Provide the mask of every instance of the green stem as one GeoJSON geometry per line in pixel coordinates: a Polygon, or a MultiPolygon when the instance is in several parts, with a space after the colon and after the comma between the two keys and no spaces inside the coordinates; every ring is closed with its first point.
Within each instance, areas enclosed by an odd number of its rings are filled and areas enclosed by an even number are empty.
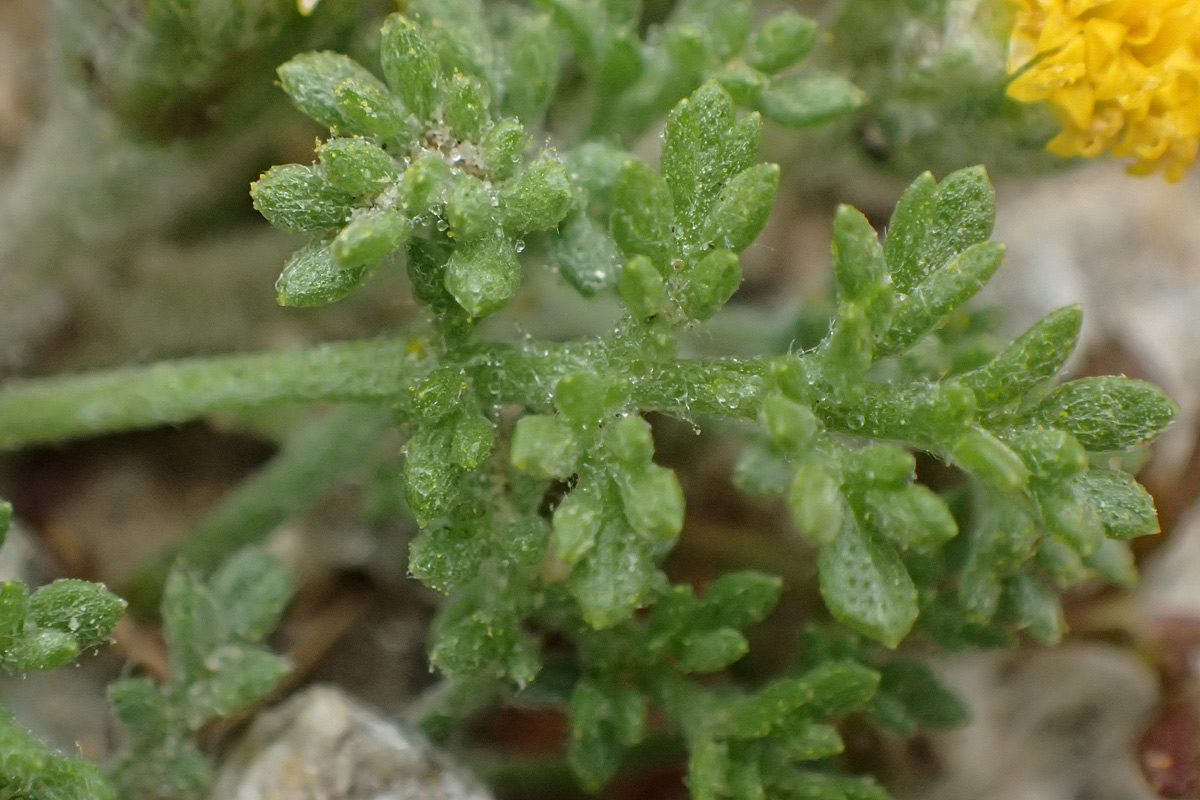
{"type": "Polygon", "coordinates": [[[391,423],[390,413],[378,407],[346,406],[326,414],[295,431],[267,464],[223,498],[218,505],[204,516],[189,536],[176,546],[170,547],[134,575],[120,592],[137,611],[149,612],[157,607],[166,575],[177,558],[207,573],[240,548],[259,542],[285,520],[308,507],[349,473],[368,462],[367,453],[391,423]]]}
{"type": "MultiPolygon", "coordinates": [[[[285,402],[358,402],[404,404],[416,379],[431,367],[431,361],[414,357],[404,341],[381,340],[323,345],[310,349],[206,359],[194,359],[78,376],[14,381],[0,388],[0,448],[9,449],[79,437],[183,422],[222,410],[255,408],[285,402]]],[[[468,372],[482,396],[497,404],[516,403],[533,407],[548,407],[557,379],[572,372],[610,370],[629,380],[632,405],[641,410],[652,410],[686,418],[709,414],[725,417],[752,418],[757,411],[767,366],[766,360],[705,360],[671,359],[608,364],[606,351],[594,343],[536,346],[491,345],[441,359],[468,372]]]]}
{"type": "Polygon", "coordinates": [[[251,408],[283,402],[380,401],[398,396],[401,387],[412,380],[422,362],[406,353],[405,342],[388,340],[332,344],[309,349],[205,359],[190,359],[143,367],[64,377],[12,381],[0,388],[0,448],[10,449],[79,437],[184,422],[221,410],[251,408]]]}

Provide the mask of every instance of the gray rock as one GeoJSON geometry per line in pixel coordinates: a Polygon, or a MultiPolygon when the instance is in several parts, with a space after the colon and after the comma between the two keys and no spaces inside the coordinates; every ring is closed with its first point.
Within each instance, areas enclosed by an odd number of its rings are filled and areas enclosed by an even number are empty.
{"type": "Polygon", "coordinates": [[[212,795],[213,800],[491,800],[491,794],[475,778],[434,747],[420,733],[378,715],[333,687],[316,685],[258,719],[221,768],[212,795]]]}

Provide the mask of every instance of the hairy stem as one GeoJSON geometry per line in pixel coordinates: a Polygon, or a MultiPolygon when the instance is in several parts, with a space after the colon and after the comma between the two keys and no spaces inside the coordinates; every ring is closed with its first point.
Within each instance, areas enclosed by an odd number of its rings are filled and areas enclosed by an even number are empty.
{"type": "Polygon", "coordinates": [[[54,378],[13,381],[0,388],[0,447],[12,448],[98,434],[183,422],[221,410],[251,408],[283,402],[378,401],[398,396],[400,387],[411,381],[423,362],[407,353],[404,341],[391,340],[331,344],[315,348],[206,359],[188,359],[149,366],[54,378]]]}
{"type": "MultiPolygon", "coordinates": [[[[383,340],[323,345],[309,349],[207,359],[189,359],[144,367],[65,377],[14,381],[0,388],[0,448],[10,449],[72,438],[184,422],[221,410],[254,408],[285,402],[358,402],[404,406],[416,381],[432,366],[432,361],[414,356],[405,340],[383,340]]],[[[755,414],[764,384],[767,361],[663,359],[611,365],[628,380],[633,407],[689,418],[706,414],[747,419],[755,414]]],[[[573,372],[610,369],[604,349],[591,342],[583,345],[512,346],[498,345],[481,346],[439,362],[458,366],[470,375],[480,393],[497,404],[517,403],[535,408],[549,406],[557,379],[573,372]]]]}

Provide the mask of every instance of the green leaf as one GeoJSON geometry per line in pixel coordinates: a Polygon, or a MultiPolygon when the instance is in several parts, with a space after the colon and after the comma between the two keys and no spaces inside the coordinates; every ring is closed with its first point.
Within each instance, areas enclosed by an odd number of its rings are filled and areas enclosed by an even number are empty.
{"type": "Polygon", "coordinates": [[[409,545],[409,571],[424,584],[437,591],[447,594],[475,577],[492,546],[486,531],[474,526],[448,523],[444,524],[436,523],[425,528],[409,545]]]}
{"type": "Polygon", "coordinates": [[[875,231],[866,218],[857,210],[847,205],[840,205],[833,222],[832,257],[834,274],[837,281],[839,298],[845,301],[863,304],[867,303],[890,282],[883,249],[875,231]]]}
{"type": "Polygon", "coordinates": [[[593,547],[576,567],[568,579],[570,590],[578,602],[586,622],[595,629],[609,628],[625,620],[648,599],[651,583],[656,573],[655,565],[649,549],[651,543],[634,533],[622,515],[605,514],[603,524],[593,547]]]}
{"type": "Polygon", "coordinates": [[[1040,579],[1026,572],[1015,575],[1006,588],[1006,599],[1018,626],[1026,630],[1036,640],[1047,645],[1057,645],[1061,640],[1066,627],[1057,593],[1040,579]]]}
{"type": "Polygon", "coordinates": [[[250,186],[255,208],[274,226],[288,232],[323,231],[342,226],[351,216],[353,196],[336,186],[309,167],[295,164],[273,167],[250,186]]]}
{"type": "Polygon", "coordinates": [[[6,798],[17,800],[115,800],[116,795],[98,768],[81,757],[63,755],[53,750],[26,730],[5,711],[0,710],[0,790],[6,798]]]}
{"type": "Polygon", "coordinates": [[[757,153],[759,140],[759,123],[753,116],[737,123],[730,95],[716,83],[710,81],[695,91],[690,98],[682,100],[669,115],[664,135],[661,170],[672,196],[675,219],[683,239],[697,242],[701,228],[730,177],[750,167],[757,153]]]}
{"type": "Polygon", "coordinates": [[[767,686],[756,695],[745,699],[731,714],[724,731],[729,737],[746,739],[763,738],[780,728],[788,728],[790,719],[799,712],[807,718],[832,718],[844,716],[865,706],[875,693],[880,681],[879,673],[853,660],[829,660],[798,677],[781,679],[767,686]]]}
{"type": "Polygon", "coordinates": [[[844,515],[842,530],[832,542],[821,547],[818,562],[818,571],[821,594],[834,617],[860,633],[893,649],[907,635],[918,615],[917,594],[911,578],[893,548],[876,534],[860,529],[850,515],[844,515]]]}
{"type": "Polygon", "coordinates": [[[430,659],[437,668],[456,676],[499,679],[509,677],[521,687],[533,679],[541,666],[536,652],[522,629],[521,623],[506,600],[479,593],[479,580],[475,585],[456,595],[444,606],[436,622],[430,659]]]}
{"type": "Polygon", "coordinates": [[[938,185],[929,173],[922,174],[904,194],[897,206],[890,223],[885,253],[897,291],[908,293],[954,256],[961,254],[973,245],[986,241],[992,230],[995,211],[995,194],[982,167],[973,167],[952,173],[938,185]]]}
{"type": "Polygon", "coordinates": [[[684,516],[684,499],[682,489],[673,471],[661,466],[651,464],[641,470],[619,474],[617,480],[627,520],[635,531],[654,540],[670,540],[677,536],[682,529],[684,516]]]}
{"type": "Polygon", "coordinates": [[[445,195],[445,214],[450,226],[450,236],[461,244],[466,241],[477,240],[488,234],[495,233],[499,225],[495,204],[496,200],[494,193],[483,181],[473,175],[461,175],[454,179],[445,195]]]}
{"type": "Polygon", "coordinates": [[[968,536],[966,562],[960,575],[958,590],[959,604],[969,622],[983,624],[989,622],[996,613],[1001,599],[1002,581],[1034,555],[1038,537],[1033,521],[1023,508],[1017,504],[993,501],[981,514],[968,536]]]}
{"type": "Polygon", "coordinates": [[[957,525],[947,506],[935,492],[920,484],[911,484],[897,490],[866,491],[861,501],[865,512],[862,517],[863,524],[886,538],[902,550],[910,549],[927,550],[944,543],[954,537],[958,531],[957,525]]]}
{"type": "Polygon", "coordinates": [[[79,644],[73,635],[57,630],[49,629],[28,628],[12,639],[6,651],[0,654],[3,658],[3,666],[9,670],[19,672],[28,672],[53,669],[71,662],[77,658],[80,652],[79,644]]]}
{"type": "Polygon", "coordinates": [[[1126,589],[1133,589],[1137,584],[1138,574],[1134,556],[1127,542],[1105,538],[1094,551],[1084,558],[1084,563],[1091,569],[1113,583],[1126,589]]]}
{"type": "Polygon", "coordinates": [[[754,32],[746,46],[743,56],[749,65],[765,72],[777,72],[794,64],[810,50],[816,41],[817,26],[814,21],[795,12],[785,11],[770,18],[754,32]]]}
{"type": "Polygon", "coordinates": [[[965,252],[972,246],[985,242],[992,233],[995,214],[995,193],[983,167],[969,167],[950,174],[939,183],[937,200],[933,212],[926,252],[923,260],[925,275],[940,268],[954,256],[965,252]]]}
{"type": "Polygon", "coordinates": [[[643,320],[658,314],[667,297],[666,285],[662,277],[648,257],[636,254],[627,260],[621,270],[618,285],[619,293],[624,304],[634,318],[643,320]]]}
{"type": "Polygon", "coordinates": [[[721,627],[715,629],[693,633],[684,637],[678,646],[678,663],[681,670],[688,673],[704,673],[718,671],[737,661],[748,652],[749,646],[744,636],[739,632],[729,627],[721,627]]]}
{"type": "Polygon", "coordinates": [[[985,242],[970,246],[952,259],[940,269],[930,274],[895,306],[890,328],[876,350],[882,356],[905,350],[930,331],[944,323],[948,315],[977,293],[991,277],[1002,261],[1005,247],[999,243],[985,242]]]}
{"type": "Polygon", "coordinates": [[[489,315],[503,308],[516,293],[520,285],[522,269],[510,242],[500,236],[489,236],[478,240],[465,242],[456,249],[446,265],[444,283],[446,289],[469,315],[476,318],[489,315]]]}
{"type": "Polygon", "coordinates": [[[586,428],[598,427],[607,415],[614,400],[614,387],[611,381],[603,375],[589,372],[579,372],[566,375],[556,383],[554,393],[554,406],[572,424],[586,428]]]}
{"type": "Polygon", "coordinates": [[[810,19],[792,11],[785,11],[770,18],[755,31],[746,45],[743,57],[749,65],[765,72],[778,72],[791,66],[804,57],[816,42],[818,25],[810,19]]]}
{"type": "Polygon", "coordinates": [[[163,633],[172,659],[172,674],[176,680],[185,682],[207,674],[206,659],[220,646],[228,640],[230,619],[218,605],[214,596],[195,574],[181,562],[171,570],[165,585],[162,603],[163,633]]]}
{"type": "Polygon", "coordinates": [[[704,592],[701,607],[705,619],[718,626],[728,626],[739,629],[766,618],[778,602],[782,589],[782,580],[777,576],[748,570],[724,574],[713,581],[704,592]]]}
{"type": "Polygon", "coordinates": [[[1033,418],[1074,435],[1085,448],[1092,451],[1111,451],[1131,448],[1151,440],[1170,424],[1178,410],[1176,404],[1159,388],[1144,381],[1112,376],[1100,376],[1080,379],[1063,384],[1037,406],[1032,413],[1033,418]]]}
{"type": "Polygon", "coordinates": [[[226,560],[210,580],[209,588],[222,612],[231,634],[242,642],[259,641],[276,628],[289,602],[293,589],[290,571],[277,559],[259,548],[245,548],[226,560]]]}
{"type": "Polygon", "coordinates": [[[776,79],[759,94],[757,108],[766,118],[785,126],[795,128],[809,127],[823,123],[858,109],[866,101],[863,92],[842,76],[829,73],[817,73],[786,76],[776,79]]]}
{"type": "Polygon", "coordinates": [[[557,555],[569,566],[579,562],[595,544],[603,523],[606,510],[603,502],[601,489],[594,478],[588,479],[581,477],[579,483],[563,500],[555,510],[553,517],[552,539],[557,555]]]}
{"type": "Polygon", "coordinates": [[[263,649],[229,646],[216,650],[208,660],[213,676],[207,680],[192,684],[187,691],[188,711],[192,729],[198,729],[211,718],[229,715],[246,706],[266,699],[278,686],[290,670],[290,664],[284,659],[263,649]]]}
{"type": "Polygon", "coordinates": [[[879,491],[886,489],[902,490],[916,478],[916,461],[914,455],[903,447],[885,443],[872,443],[846,454],[843,460],[843,484],[855,490],[879,491]]]}
{"type": "Polygon", "coordinates": [[[698,260],[683,276],[683,307],[688,316],[697,320],[707,320],[726,303],[738,289],[742,276],[742,267],[738,256],[730,250],[717,249],[709,252],[698,260]]]}
{"type": "Polygon", "coordinates": [[[813,761],[831,757],[842,753],[845,747],[841,737],[836,728],[829,724],[804,720],[789,726],[775,734],[771,740],[771,744],[780,750],[787,759],[794,761],[813,761]]]}
{"type": "Polygon", "coordinates": [[[382,83],[366,69],[346,56],[331,52],[317,52],[297,55],[277,69],[281,85],[299,110],[322,125],[349,133],[371,135],[371,131],[358,129],[353,116],[347,114],[338,93],[339,86],[358,85],[386,92],[382,83]]]}
{"type": "Polygon", "coordinates": [[[607,692],[593,681],[585,679],[577,683],[570,699],[569,712],[571,727],[571,736],[568,753],[568,761],[573,771],[585,788],[594,791],[611,779],[619,765],[622,750],[611,728],[610,721],[613,715],[612,703],[607,692]]]}
{"type": "Polygon", "coordinates": [[[1078,551],[1056,536],[1046,535],[1040,539],[1035,556],[1036,563],[1050,579],[1061,587],[1073,586],[1089,577],[1089,573],[1078,551]]]}
{"type": "Polygon", "coordinates": [[[687,781],[688,787],[694,800],[721,800],[728,797],[728,777],[732,766],[727,742],[708,736],[689,741],[690,748],[687,781]]]}
{"type": "Polygon", "coordinates": [[[351,78],[343,81],[336,86],[334,93],[343,123],[340,127],[343,132],[378,138],[398,156],[406,155],[417,137],[411,117],[399,100],[373,78],[370,82],[351,78]]]}
{"type": "Polygon", "coordinates": [[[1000,440],[982,428],[972,426],[959,436],[950,449],[950,456],[953,462],[989,487],[1002,491],[1019,491],[1029,483],[1030,473],[1020,456],[1000,440]]]}
{"type": "Polygon", "coordinates": [[[750,246],[765,227],[779,188],[779,166],[775,164],[758,164],[735,175],[722,189],[704,223],[702,238],[711,242],[714,246],[739,252],[750,246]]]}
{"type": "Polygon", "coordinates": [[[1158,533],[1160,529],[1153,498],[1133,477],[1122,471],[1099,467],[1093,467],[1072,477],[1071,483],[1076,492],[1082,495],[1097,513],[1107,535],[1115,539],[1128,539],[1158,533]]]}
{"type": "Polygon", "coordinates": [[[419,524],[424,525],[449,511],[458,501],[461,469],[453,460],[453,429],[449,422],[422,426],[411,437],[406,445],[402,477],[407,501],[419,524]]]}
{"type": "Polygon", "coordinates": [[[653,437],[650,424],[638,414],[628,414],[609,424],[606,428],[605,446],[617,461],[628,470],[634,471],[651,462],[654,451],[653,437]]]}
{"type": "Polygon", "coordinates": [[[124,612],[127,603],[110,591],[102,584],[74,579],[59,579],[35,591],[30,598],[28,608],[29,619],[42,629],[59,631],[73,637],[81,649],[101,643],[109,636],[124,612]]]}
{"type": "Polygon", "coordinates": [[[389,86],[401,99],[404,105],[420,120],[424,121],[433,119],[433,113],[441,98],[441,66],[437,57],[420,29],[414,22],[399,14],[392,14],[384,22],[380,47],[380,55],[385,78],[389,86]]]}
{"type": "Polygon", "coordinates": [[[1078,304],[1057,309],[1032,326],[1001,353],[984,366],[960,376],[958,380],[972,390],[982,408],[994,408],[1023,399],[1036,388],[1056,375],[1076,347],[1082,323],[1082,312],[1078,304]]]}
{"type": "Polygon", "coordinates": [[[817,459],[807,459],[798,466],[791,486],[788,501],[800,531],[818,545],[829,545],[837,538],[843,529],[846,512],[839,479],[817,459]]]}
{"type": "Polygon", "coordinates": [[[786,792],[787,797],[803,798],[805,800],[892,800],[891,795],[882,787],[867,779],[815,772],[805,772],[791,771],[778,784],[780,792],[786,792]]]}
{"type": "Polygon", "coordinates": [[[879,693],[889,695],[900,702],[908,716],[923,728],[935,730],[947,730],[960,727],[970,721],[970,712],[960,699],[942,685],[933,672],[923,665],[907,659],[891,659],[880,668],[881,679],[879,693]]]}
{"type": "Polygon", "coordinates": [[[513,32],[507,46],[508,78],[505,83],[504,113],[520,119],[537,120],[545,113],[557,83],[559,71],[559,51],[550,16],[540,15],[523,19],[513,32]]]}
{"type": "MultiPolygon", "coordinates": [[[[570,150],[564,157],[572,183],[583,190],[589,197],[593,207],[598,206],[601,212],[610,205],[615,184],[623,165],[635,157],[628,150],[603,141],[589,140],[570,150]]],[[[669,199],[669,189],[662,194],[669,199]]],[[[595,207],[591,213],[599,213],[595,207]]]]}
{"type": "Polygon", "coordinates": [[[321,241],[313,241],[290,257],[276,283],[277,301],[281,306],[310,307],[324,305],[343,298],[361,285],[367,274],[367,267],[341,268],[335,258],[330,243],[321,241]]]}
{"type": "Polygon", "coordinates": [[[7,649],[24,628],[29,606],[29,591],[23,582],[9,580],[0,582],[0,661],[4,660],[7,649]]]}
{"type": "Polygon", "coordinates": [[[524,128],[518,120],[510,119],[502,119],[489,130],[483,142],[482,157],[489,173],[496,180],[508,179],[515,171],[520,161],[527,137],[524,128]]]}
{"type": "Polygon", "coordinates": [[[450,79],[446,87],[443,113],[444,121],[456,138],[463,141],[481,141],[491,123],[489,111],[491,103],[490,93],[485,85],[473,78],[455,74],[450,79]]]}
{"type": "Polygon", "coordinates": [[[552,264],[573,288],[582,295],[590,298],[613,283],[619,256],[615,243],[604,228],[585,213],[579,212],[568,217],[561,227],[560,235],[552,239],[550,258],[552,264]]]}
{"type": "Polygon", "coordinates": [[[510,460],[513,466],[541,478],[560,478],[568,476],[575,472],[579,456],[579,446],[571,427],[561,418],[542,415],[528,415],[518,421],[513,433],[510,450],[510,460]]]}
{"type": "Polygon", "coordinates": [[[809,407],[795,402],[777,393],[768,396],[763,405],[762,417],[768,432],[774,442],[786,451],[795,455],[803,455],[812,448],[817,438],[823,432],[823,425],[809,407]]]}
{"type": "Polygon", "coordinates": [[[1086,496],[1076,491],[1070,484],[1062,486],[1039,485],[1035,487],[1035,494],[1039,508],[1049,530],[1068,544],[1081,556],[1089,556],[1105,538],[1105,531],[1099,515],[1086,496]]]}
{"type": "Polygon", "coordinates": [[[1085,469],[1088,465],[1087,453],[1077,439],[1069,433],[1053,429],[1040,429],[1022,432],[1012,437],[1007,444],[1020,455],[1036,477],[1056,479],[1075,474],[1085,469]]]}
{"type": "Polygon", "coordinates": [[[934,211],[938,200],[937,184],[931,173],[925,171],[906,190],[896,206],[887,229],[884,248],[886,260],[896,289],[906,294],[922,280],[927,272],[924,259],[932,232],[934,211]]]}
{"type": "Polygon", "coordinates": [[[732,62],[721,67],[711,76],[729,94],[738,106],[747,107],[756,107],[761,93],[768,84],[770,79],[768,75],[741,62],[732,62]]]}
{"type": "Polygon", "coordinates": [[[330,248],[337,266],[343,270],[364,270],[406,244],[412,235],[412,223],[403,213],[392,209],[375,209],[356,216],[348,223],[331,243],[330,248]]]}
{"type": "Polygon", "coordinates": [[[405,11],[421,21],[422,29],[441,62],[443,73],[448,74],[455,70],[478,79],[489,85],[494,85],[494,73],[496,69],[496,55],[494,49],[494,37],[487,22],[488,16],[481,0],[411,0],[405,4],[405,11]]]}
{"type": "Polygon", "coordinates": [[[317,153],[326,178],[337,189],[356,199],[373,199],[395,182],[400,174],[399,166],[388,153],[367,139],[355,137],[351,138],[332,138],[318,147],[317,153]]]}
{"type": "Polygon", "coordinates": [[[444,201],[446,192],[454,181],[454,176],[440,153],[425,152],[414,159],[403,175],[401,186],[401,196],[404,201],[404,209],[410,217],[417,217],[433,210],[436,206],[444,201]]]}
{"type": "Polygon", "coordinates": [[[162,741],[171,733],[170,728],[174,722],[169,700],[159,688],[155,681],[147,677],[121,679],[108,685],[107,696],[116,716],[140,744],[152,745],[162,741]]]}
{"type": "Polygon", "coordinates": [[[565,218],[571,209],[574,201],[564,165],[557,159],[543,154],[514,179],[506,183],[501,193],[501,201],[505,214],[505,224],[509,229],[521,233],[553,229],[565,218]]]}
{"type": "Polygon", "coordinates": [[[661,175],[643,162],[632,158],[623,163],[616,176],[612,191],[612,207],[610,225],[612,237],[626,256],[642,255],[652,259],[661,270],[668,261],[672,240],[673,207],[670,190],[661,175]]]}
{"type": "Polygon", "coordinates": [[[465,413],[455,422],[452,443],[452,452],[455,463],[463,469],[470,470],[478,468],[495,448],[496,434],[495,425],[485,416],[478,413],[465,413]]]}

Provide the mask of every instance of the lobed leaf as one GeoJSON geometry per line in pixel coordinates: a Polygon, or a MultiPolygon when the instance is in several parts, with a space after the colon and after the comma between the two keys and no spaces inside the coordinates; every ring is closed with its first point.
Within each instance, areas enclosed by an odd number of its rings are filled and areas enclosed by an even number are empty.
{"type": "Polygon", "coordinates": [[[931,273],[914,288],[908,296],[896,303],[890,327],[876,349],[880,356],[903,351],[932,330],[944,323],[949,314],[977,293],[991,277],[1003,259],[1004,246],[998,243],[982,242],[971,246],[952,258],[938,270],[931,273]]]}
{"type": "Polygon", "coordinates": [[[1019,337],[1007,348],[984,366],[960,376],[958,380],[971,389],[983,408],[994,408],[1023,399],[1039,386],[1054,377],[1061,369],[1076,346],[1082,323],[1082,312],[1078,304],[1058,309],[1047,315],[1019,337]]]}

